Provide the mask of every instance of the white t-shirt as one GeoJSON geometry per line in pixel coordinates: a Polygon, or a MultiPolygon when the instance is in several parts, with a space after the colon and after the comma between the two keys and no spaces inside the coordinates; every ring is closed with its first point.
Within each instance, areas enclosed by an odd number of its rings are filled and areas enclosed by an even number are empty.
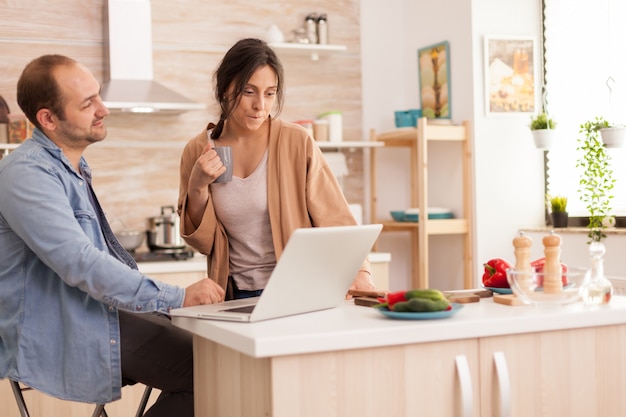
{"type": "Polygon", "coordinates": [[[229,239],[230,263],[230,274],[234,279],[238,289],[250,291],[264,289],[267,282],[276,264],[276,260],[271,231],[267,199],[267,164],[268,152],[266,151],[261,161],[252,174],[245,178],[233,176],[232,181],[225,183],[214,183],[210,185],[214,205],[217,218],[223,224],[229,239]]]}

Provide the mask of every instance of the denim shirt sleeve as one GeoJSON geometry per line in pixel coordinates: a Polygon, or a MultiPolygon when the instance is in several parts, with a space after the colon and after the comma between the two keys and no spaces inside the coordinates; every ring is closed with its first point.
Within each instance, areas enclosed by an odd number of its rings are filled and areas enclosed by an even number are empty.
{"type": "MultiPolygon", "coordinates": [[[[96,213],[88,198],[88,182],[66,163],[62,155],[51,156],[53,150],[40,147],[32,147],[29,151],[3,166],[0,184],[0,219],[15,235],[15,242],[9,246],[15,256],[29,258],[34,263],[43,263],[64,281],[67,285],[78,288],[97,300],[119,308],[134,311],[168,313],[170,309],[181,307],[184,299],[185,289],[167,284],[149,278],[110,255],[97,219],[96,213]]],[[[29,265],[35,269],[42,265],[29,265]]]]}

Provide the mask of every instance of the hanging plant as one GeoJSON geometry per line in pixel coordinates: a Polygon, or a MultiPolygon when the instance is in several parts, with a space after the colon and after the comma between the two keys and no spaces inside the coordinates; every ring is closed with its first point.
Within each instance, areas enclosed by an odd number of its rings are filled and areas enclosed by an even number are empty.
{"type": "Polygon", "coordinates": [[[615,183],[611,166],[611,159],[600,137],[600,129],[607,126],[608,122],[599,116],[592,121],[588,121],[580,126],[580,133],[584,136],[578,139],[579,146],[577,150],[582,153],[575,166],[582,169],[578,192],[589,213],[588,235],[590,242],[599,242],[606,237],[604,230],[607,226],[605,220],[611,218],[611,201],[614,197],[611,193],[615,183]]]}
{"type": "Polygon", "coordinates": [[[554,135],[556,123],[553,119],[549,117],[545,111],[539,113],[531,116],[531,121],[529,126],[535,145],[538,149],[550,149],[555,141],[555,135],[554,135]]]}
{"type": "Polygon", "coordinates": [[[554,130],[556,127],[556,122],[551,118],[549,118],[546,112],[542,111],[536,115],[531,116],[530,130],[542,130],[549,129],[554,130]]]}

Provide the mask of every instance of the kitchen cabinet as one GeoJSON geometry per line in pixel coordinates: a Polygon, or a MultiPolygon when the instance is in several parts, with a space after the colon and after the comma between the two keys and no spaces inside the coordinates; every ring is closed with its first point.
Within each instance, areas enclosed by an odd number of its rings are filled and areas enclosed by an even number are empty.
{"type": "Polygon", "coordinates": [[[603,328],[525,334],[368,349],[284,356],[256,360],[213,343],[200,343],[198,353],[206,370],[198,383],[206,389],[206,396],[201,396],[199,409],[207,410],[202,416],[231,416],[235,415],[285,417],[316,415],[333,416],[348,416],[465,417],[529,417],[586,417],[590,416],[621,417],[626,409],[626,400],[621,397],[624,387],[624,366],[606,363],[620,353],[614,347],[611,354],[601,355],[600,345],[615,345],[617,335],[621,348],[625,347],[626,327],[622,325],[603,328]],[[221,384],[230,375],[231,382],[235,379],[238,389],[221,384]],[[241,373],[233,377],[232,369],[239,369],[241,373]],[[269,402],[264,395],[281,401],[269,402]],[[228,407],[238,403],[236,412],[228,407]]]}
{"type": "Polygon", "coordinates": [[[429,235],[458,235],[463,237],[464,245],[462,258],[464,275],[463,286],[468,289],[474,287],[473,266],[472,189],[473,185],[472,146],[470,125],[467,120],[461,125],[443,125],[429,123],[427,118],[419,118],[417,128],[405,128],[378,134],[372,128],[371,133],[371,141],[384,143],[384,147],[399,147],[410,148],[410,206],[419,208],[419,222],[402,222],[380,219],[377,212],[376,153],[385,149],[373,147],[370,160],[371,214],[371,223],[383,223],[383,232],[409,232],[411,236],[412,255],[411,260],[411,287],[416,288],[429,288],[429,235]],[[458,143],[462,157],[462,168],[463,212],[461,218],[429,220],[427,215],[429,204],[428,181],[428,144],[435,141],[450,141],[458,143]]]}
{"type": "Polygon", "coordinates": [[[623,416],[626,410],[626,401],[622,395],[626,386],[624,377],[626,370],[623,360],[615,360],[621,357],[626,346],[626,326],[620,325],[536,333],[480,339],[480,367],[481,416],[503,416],[518,417],[535,416],[558,417],[592,416],[615,417],[623,416]],[[508,369],[509,381],[497,382],[497,373],[493,359],[494,352],[501,353],[508,369]],[[501,386],[506,391],[500,393],[501,386]]]}
{"type": "MultiPolygon", "coordinates": [[[[206,271],[199,271],[197,272],[166,273],[156,273],[148,274],[149,276],[167,284],[176,285],[185,288],[198,281],[207,277],[206,271]]],[[[205,267],[206,270],[206,264],[205,267]]]]}
{"type": "Polygon", "coordinates": [[[496,417],[620,417],[626,415],[626,399],[621,395],[626,387],[626,315],[626,298],[617,296],[606,308],[589,309],[580,304],[558,308],[514,307],[500,305],[489,299],[467,305],[451,318],[444,320],[388,320],[373,310],[347,303],[336,309],[247,325],[177,317],[173,317],[173,323],[194,333],[194,353],[196,360],[197,416],[299,417],[314,416],[342,417],[355,416],[496,417]]]}
{"type": "Polygon", "coordinates": [[[171,285],[177,285],[181,287],[186,287],[204,278],[207,278],[207,260],[205,256],[196,252],[194,256],[184,260],[161,261],[151,262],[138,262],[138,268],[140,272],[153,278],[171,285]]]}
{"type": "Polygon", "coordinates": [[[373,282],[377,289],[387,291],[389,290],[389,263],[391,259],[391,255],[388,253],[382,253],[372,252],[368,255],[368,259],[370,262],[370,267],[371,277],[373,282]]]}
{"type": "MultiPolygon", "coordinates": [[[[195,345],[200,372],[196,374],[196,385],[203,395],[196,395],[197,417],[221,416],[225,417],[246,416],[250,417],[347,416],[447,417],[459,415],[457,409],[463,395],[458,383],[457,356],[476,369],[478,362],[478,343],[474,340],[467,340],[381,348],[357,349],[344,352],[329,352],[262,358],[253,358],[209,341],[197,340],[195,345]]],[[[463,370],[470,381],[465,394],[471,397],[466,401],[474,416],[479,416],[478,391],[471,392],[471,386],[478,387],[478,372],[469,373],[466,365],[463,370]]]]}

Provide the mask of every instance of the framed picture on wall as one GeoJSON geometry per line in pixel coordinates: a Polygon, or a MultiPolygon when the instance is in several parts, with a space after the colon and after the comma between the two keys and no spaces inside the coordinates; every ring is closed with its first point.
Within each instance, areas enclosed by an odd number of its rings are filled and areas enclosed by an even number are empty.
{"type": "Polygon", "coordinates": [[[450,71],[450,49],[448,41],[444,41],[418,50],[418,73],[422,116],[432,119],[451,119],[450,71]]]}
{"type": "Polygon", "coordinates": [[[484,62],[486,115],[492,115],[518,113],[532,113],[536,111],[538,101],[537,86],[537,70],[536,39],[531,37],[493,37],[485,36],[484,41],[484,62]]]}

